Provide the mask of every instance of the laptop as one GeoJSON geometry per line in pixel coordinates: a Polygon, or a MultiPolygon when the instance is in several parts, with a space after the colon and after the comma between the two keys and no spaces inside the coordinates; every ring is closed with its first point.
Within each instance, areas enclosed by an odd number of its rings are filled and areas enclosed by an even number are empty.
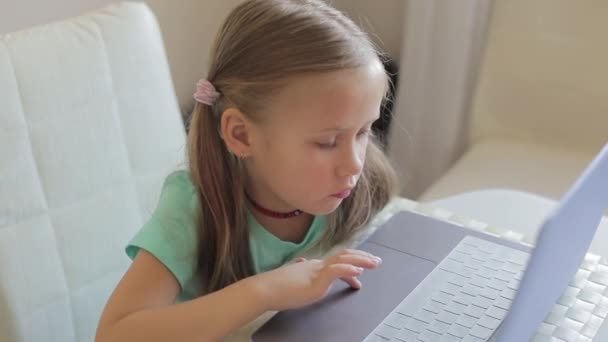
{"type": "MultiPolygon", "coordinates": [[[[543,322],[553,317],[557,309],[568,315],[568,322],[588,328],[590,320],[599,328],[605,318],[608,303],[603,295],[586,290],[584,301],[579,301],[574,293],[569,293],[577,284],[581,265],[608,203],[608,145],[606,145],[568,191],[540,228],[534,249],[414,212],[402,212],[395,215],[358,247],[381,257],[384,263],[376,269],[364,272],[360,277],[363,287],[354,291],[340,281],[336,283],[326,298],[307,307],[278,313],[252,336],[253,342],[291,341],[367,341],[492,341],[505,342],[539,340],[551,342],[551,336],[566,341],[578,339],[562,320],[552,327],[543,322]]],[[[593,280],[608,287],[608,274],[593,280]]],[[[591,340],[596,330],[585,332],[587,340],[591,340]]]]}

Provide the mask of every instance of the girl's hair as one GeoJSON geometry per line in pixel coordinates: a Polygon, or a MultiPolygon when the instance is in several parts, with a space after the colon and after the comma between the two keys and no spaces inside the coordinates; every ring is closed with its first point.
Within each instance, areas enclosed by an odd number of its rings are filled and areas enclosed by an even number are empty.
{"type": "MultiPolygon", "coordinates": [[[[222,112],[229,107],[236,107],[252,120],[259,121],[271,97],[293,76],[334,71],[367,65],[380,56],[365,33],[347,17],[321,0],[249,0],[236,7],[229,15],[220,30],[212,49],[207,78],[222,95],[212,106],[196,103],[189,127],[188,157],[192,180],[198,192],[201,210],[198,220],[199,232],[198,268],[202,289],[206,292],[215,291],[254,273],[249,246],[249,239],[244,192],[245,177],[242,163],[228,151],[219,132],[219,119],[222,112]]],[[[384,207],[396,192],[394,171],[376,143],[370,140],[363,171],[352,195],[343,201],[339,208],[328,216],[328,226],[324,234],[315,245],[320,248],[327,248],[352,237],[362,229],[378,211],[384,207]]]]}

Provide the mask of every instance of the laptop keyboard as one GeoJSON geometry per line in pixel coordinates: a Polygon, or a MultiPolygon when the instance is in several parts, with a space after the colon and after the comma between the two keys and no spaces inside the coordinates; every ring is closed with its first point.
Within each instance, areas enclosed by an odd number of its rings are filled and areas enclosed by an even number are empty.
{"type": "MultiPolygon", "coordinates": [[[[523,275],[529,254],[518,250],[467,235],[449,254],[366,338],[363,342],[380,342],[393,341],[402,342],[471,341],[476,342],[487,341],[505,317],[509,309],[523,275]]],[[[565,300],[551,312],[532,341],[553,341],[553,336],[565,341],[590,341],[603,321],[608,310],[608,297],[602,295],[602,289],[591,290],[586,287],[584,292],[580,289],[570,286],[570,295],[564,294],[558,303],[565,300]],[[579,302],[580,295],[595,302],[594,305],[581,306],[579,302]],[[590,325],[597,328],[588,330],[583,336],[580,332],[590,325]],[[559,325],[570,324],[565,328],[559,325]]],[[[608,285],[608,270],[602,275],[591,276],[606,281],[604,288],[608,285]]],[[[588,303],[582,300],[583,305],[588,303]]]]}

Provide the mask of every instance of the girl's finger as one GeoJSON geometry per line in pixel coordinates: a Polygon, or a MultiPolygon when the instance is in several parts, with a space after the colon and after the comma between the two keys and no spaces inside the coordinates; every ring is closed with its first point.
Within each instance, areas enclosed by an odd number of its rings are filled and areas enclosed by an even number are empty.
{"type": "Polygon", "coordinates": [[[349,264],[360,267],[367,268],[374,268],[378,266],[381,262],[379,259],[371,258],[370,257],[358,254],[344,254],[340,255],[336,255],[329,258],[324,262],[325,265],[338,264],[349,264]]]}
{"type": "Polygon", "coordinates": [[[297,263],[301,262],[306,261],[306,259],[302,257],[297,257],[299,258],[296,258],[295,262],[297,263]]]}
{"type": "Polygon", "coordinates": [[[340,251],[335,255],[355,254],[371,257],[369,258],[378,258],[378,257],[368,252],[356,249],[344,249],[340,251]]]}
{"type": "Polygon", "coordinates": [[[356,289],[360,289],[362,285],[358,278],[353,276],[354,277],[350,277],[340,278],[340,279],[349,285],[351,288],[356,289]]]}
{"type": "Polygon", "coordinates": [[[325,267],[321,270],[321,277],[328,285],[332,283],[337,279],[342,278],[355,277],[360,275],[364,268],[359,267],[349,264],[332,264],[325,267]]]}

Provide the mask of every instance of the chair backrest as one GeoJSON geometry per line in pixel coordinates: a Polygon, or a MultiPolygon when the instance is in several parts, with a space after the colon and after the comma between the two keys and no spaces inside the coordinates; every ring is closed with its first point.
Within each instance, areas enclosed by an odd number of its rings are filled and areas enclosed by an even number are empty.
{"type": "Polygon", "coordinates": [[[185,134],[156,17],[145,4],[132,2],[117,4],[68,20],[0,36],[0,341],[92,341],[100,314],[110,293],[129,263],[123,251],[124,246],[154,208],[164,178],[171,170],[184,166],[185,134]]]}
{"type": "Polygon", "coordinates": [[[588,152],[593,156],[608,140],[608,95],[606,84],[608,77],[608,46],[605,42],[608,29],[608,4],[604,1],[569,1],[565,0],[547,1],[508,0],[495,2],[484,58],[473,107],[471,138],[475,141],[484,138],[504,138],[549,144],[588,152]]]}

